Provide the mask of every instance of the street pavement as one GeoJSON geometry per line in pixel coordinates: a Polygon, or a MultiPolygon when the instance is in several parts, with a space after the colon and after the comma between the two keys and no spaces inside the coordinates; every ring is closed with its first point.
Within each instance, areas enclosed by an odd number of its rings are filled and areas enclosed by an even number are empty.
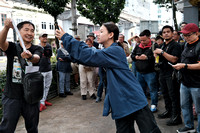
{"type": "MultiPolygon", "coordinates": [[[[46,110],[45,110],[40,113],[39,132],[40,133],[114,133],[116,132],[115,121],[113,120],[112,119],[110,114],[107,118],[102,116],[103,106],[103,100],[99,103],[95,103],[95,100],[88,97],[87,100],[82,100],[81,97],[80,90],[78,89],[74,89],[76,90],[72,90],[74,94],[74,95],[63,98],[57,97],[49,101],[54,104],[52,105],[54,106],[48,106],[46,110]]],[[[185,125],[182,124],[177,126],[166,126],[165,122],[169,119],[157,119],[157,114],[162,112],[165,110],[164,107],[164,101],[162,97],[160,98],[158,105],[158,110],[154,115],[156,119],[158,125],[162,133],[176,133],[176,130],[181,127],[185,125]]],[[[26,133],[24,122],[23,118],[20,118],[16,129],[16,133],[26,133]]],[[[136,133],[139,133],[138,129],[136,124],[135,123],[136,133]]],[[[196,126],[196,121],[195,124],[196,126]]]]}

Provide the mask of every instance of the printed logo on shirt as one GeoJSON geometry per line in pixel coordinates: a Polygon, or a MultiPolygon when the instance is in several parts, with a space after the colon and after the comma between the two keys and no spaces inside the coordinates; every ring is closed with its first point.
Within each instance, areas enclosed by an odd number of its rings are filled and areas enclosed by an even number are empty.
{"type": "Polygon", "coordinates": [[[19,60],[17,56],[14,56],[13,65],[12,80],[13,83],[22,83],[22,71],[21,66],[19,60]]]}

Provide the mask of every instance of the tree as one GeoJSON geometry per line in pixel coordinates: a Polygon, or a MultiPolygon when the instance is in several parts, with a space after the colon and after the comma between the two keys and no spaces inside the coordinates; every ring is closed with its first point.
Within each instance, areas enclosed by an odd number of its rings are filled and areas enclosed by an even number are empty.
{"type": "Polygon", "coordinates": [[[178,26],[176,17],[176,13],[177,9],[175,4],[174,1],[175,0],[155,0],[153,1],[155,4],[159,4],[160,7],[166,7],[168,9],[172,8],[170,9],[172,9],[173,17],[174,24],[175,28],[175,30],[178,30],[178,26]]]}
{"type": "MultiPolygon", "coordinates": [[[[64,10],[64,9],[66,5],[69,1],[70,0],[28,0],[30,4],[33,4],[39,8],[43,8],[45,12],[46,10],[50,15],[54,17],[54,21],[55,29],[58,29],[57,16],[65,11],[64,10]]],[[[57,38],[56,39],[57,49],[59,46],[59,42],[57,38]]]]}
{"type": "Polygon", "coordinates": [[[124,8],[125,0],[91,0],[77,0],[77,8],[80,13],[80,14],[89,19],[95,24],[103,25],[102,24],[102,23],[111,21],[115,23],[117,23],[119,20],[119,16],[123,8],[124,8]]]}

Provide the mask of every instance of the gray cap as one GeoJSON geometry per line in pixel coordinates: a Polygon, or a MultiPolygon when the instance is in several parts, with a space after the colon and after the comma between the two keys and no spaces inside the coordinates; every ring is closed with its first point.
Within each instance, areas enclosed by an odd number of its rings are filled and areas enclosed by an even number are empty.
{"type": "Polygon", "coordinates": [[[47,36],[49,35],[45,32],[41,33],[40,32],[39,37],[45,36],[47,36]]]}
{"type": "Polygon", "coordinates": [[[91,36],[95,38],[95,34],[92,32],[88,34],[87,37],[91,36]]]}

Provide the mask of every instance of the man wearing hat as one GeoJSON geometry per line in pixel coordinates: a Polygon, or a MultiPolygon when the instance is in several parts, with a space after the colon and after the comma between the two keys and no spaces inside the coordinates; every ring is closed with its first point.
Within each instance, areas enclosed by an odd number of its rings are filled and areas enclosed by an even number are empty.
{"type": "Polygon", "coordinates": [[[51,45],[47,43],[47,39],[48,35],[47,33],[41,33],[39,36],[40,43],[39,45],[43,48],[44,52],[43,51],[42,58],[40,60],[40,71],[44,77],[44,88],[43,97],[40,101],[40,111],[44,111],[42,110],[46,109],[46,106],[52,106],[52,104],[46,101],[51,83],[52,79],[52,72],[50,59],[52,55],[52,49],[51,45]]]}
{"type": "Polygon", "coordinates": [[[177,130],[178,133],[188,132],[192,133],[195,132],[193,114],[192,108],[192,104],[194,103],[198,117],[197,132],[200,133],[200,40],[198,36],[198,31],[199,29],[197,25],[193,23],[189,23],[180,31],[183,35],[187,43],[186,44],[182,53],[181,58],[181,63],[177,63],[176,65],[172,65],[174,68],[180,71],[182,75],[180,91],[181,108],[184,120],[185,125],[186,126],[177,130]]]}
{"type": "Polygon", "coordinates": [[[87,38],[90,38],[92,40],[93,44],[93,45],[96,49],[100,49],[97,47],[99,47],[99,43],[98,43],[94,41],[95,37],[94,33],[89,33],[89,35],[87,35],[87,38]]]}

